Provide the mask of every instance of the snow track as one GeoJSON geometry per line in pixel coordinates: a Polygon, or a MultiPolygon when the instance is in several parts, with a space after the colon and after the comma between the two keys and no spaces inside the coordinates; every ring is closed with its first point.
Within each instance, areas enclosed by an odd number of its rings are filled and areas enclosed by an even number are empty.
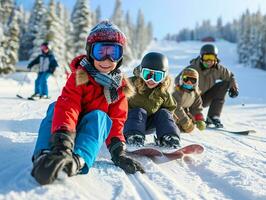
{"type": "MultiPolygon", "coordinates": [[[[238,105],[230,104],[234,101],[229,98],[223,112],[222,121],[227,129],[234,130],[242,130],[253,129],[257,131],[246,136],[241,136],[219,131],[212,130],[200,131],[194,130],[192,134],[181,134],[181,145],[196,143],[202,144],[206,149],[202,155],[194,156],[181,160],[166,161],[164,157],[157,157],[153,159],[145,157],[132,156],[140,162],[146,170],[145,174],[137,173],[133,175],[126,175],[122,169],[115,166],[110,159],[109,151],[103,146],[95,163],[87,175],[81,175],[56,181],[53,185],[39,186],[30,175],[32,166],[31,157],[41,120],[44,116],[48,106],[53,101],[31,101],[15,98],[17,82],[12,79],[0,77],[0,94],[0,196],[0,200],[19,200],[68,199],[72,200],[77,199],[87,200],[91,199],[104,200],[108,199],[115,200],[156,200],[208,200],[213,199],[218,200],[222,199],[245,200],[266,200],[266,104],[261,104],[262,99],[266,102],[265,86],[266,72],[241,67],[235,63],[236,55],[227,55],[228,49],[232,52],[236,47],[231,43],[218,43],[219,51],[226,54],[220,57],[233,58],[226,61],[225,65],[232,66],[241,89],[240,97],[234,100],[238,105]],[[245,83],[252,83],[259,87],[260,97],[249,96],[249,92],[245,90],[245,83]],[[252,100],[253,104],[247,104],[244,99],[252,100]],[[254,80],[250,81],[249,77],[260,75],[254,80]]],[[[173,77],[181,70],[181,66],[185,66],[188,62],[189,57],[194,57],[202,43],[187,42],[176,45],[165,43],[154,44],[151,48],[156,51],[161,50],[169,56],[170,62],[170,72],[173,77]]],[[[57,86],[51,86],[52,97],[56,98],[57,86]]],[[[32,86],[25,84],[25,91],[32,92],[32,86]]]]}

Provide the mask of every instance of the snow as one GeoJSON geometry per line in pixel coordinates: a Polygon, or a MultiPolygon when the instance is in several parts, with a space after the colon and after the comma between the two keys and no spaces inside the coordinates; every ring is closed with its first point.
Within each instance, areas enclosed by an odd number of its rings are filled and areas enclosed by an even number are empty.
{"type": "MultiPolygon", "coordinates": [[[[53,185],[39,186],[31,176],[30,172],[32,167],[31,158],[40,122],[44,116],[49,103],[55,100],[60,92],[63,81],[57,80],[53,77],[49,78],[52,100],[29,101],[16,98],[16,93],[26,97],[32,94],[34,81],[36,74],[32,73],[19,73],[0,77],[0,164],[0,200],[5,199],[29,199],[33,200],[38,199],[136,199],[210,199],[259,200],[266,199],[266,90],[263,88],[266,80],[266,71],[243,67],[237,63],[236,45],[219,40],[216,44],[220,50],[220,56],[222,63],[234,72],[240,88],[240,96],[235,99],[228,98],[222,114],[222,120],[226,128],[233,130],[241,130],[252,129],[256,131],[247,136],[240,136],[220,131],[208,130],[202,132],[194,130],[192,134],[181,134],[182,145],[194,143],[202,144],[205,148],[204,154],[187,159],[167,162],[162,158],[151,159],[144,157],[132,156],[145,166],[146,174],[127,175],[119,168],[113,165],[108,150],[103,146],[97,160],[87,175],[81,175],[57,181],[53,185]]],[[[180,43],[160,41],[151,44],[149,51],[160,51],[168,56],[170,64],[170,74],[174,77],[193,57],[197,56],[202,43],[198,42],[186,42],[180,43]]],[[[152,137],[148,136],[148,141],[152,142],[152,137]]]]}

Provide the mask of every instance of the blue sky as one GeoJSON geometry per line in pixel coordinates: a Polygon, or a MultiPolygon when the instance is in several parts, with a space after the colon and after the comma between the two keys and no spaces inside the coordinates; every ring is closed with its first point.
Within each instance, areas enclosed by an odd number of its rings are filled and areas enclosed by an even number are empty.
{"type": "MultiPolygon", "coordinates": [[[[237,18],[248,8],[249,8],[251,12],[256,12],[259,8],[264,15],[266,12],[266,0],[122,0],[122,7],[125,13],[128,9],[134,21],[136,17],[139,8],[141,8],[147,21],[151,21],[153,23],[154,31],[154,36],[160,39],[164,37],[168,33],[176,33],[183,28],[193,28],[197,22],[200,22],[205,19],[210,19],[213,25],[216,21],[216,20],[220,15],[225,23],[237,18]]],[[[103,19],[109,18],[113,12],[115,0],[89,0],[90,8],[95,9],[99,5],[101,6],[103,19]]],[[[31,10],[34,0],[15,0],[19,3],[22,3],[27,10],[31,10]]],[[[71,11],[76,0],[60,0],[71,11]]],[[[48,0],[44,1],[48,3],[48,0]]]]}

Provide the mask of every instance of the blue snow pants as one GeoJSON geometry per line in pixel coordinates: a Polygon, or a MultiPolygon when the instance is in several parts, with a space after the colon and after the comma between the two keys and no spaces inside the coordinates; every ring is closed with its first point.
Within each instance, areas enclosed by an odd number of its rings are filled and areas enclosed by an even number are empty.
{"type": "Polygon", "coordinates": [[[165,135],[175,135],[179,137],[179,132],[180,132],[173,118],[173,114],[168,110],[164,108],[159,109],[156,113],[148,117],[147,115],[147,111],[145,109],[141,108],[135,108],[129,110],[127,121],[126,121],[123,132],[125,136],[130,135],[135,133],[139,133],[144,135],[152,133],[155,128],[156,134],[158,139],[165,135]]]}
{"type": "Polygon", "coordinates": [[[47,72],[39,72],[36,80],[35,81],[35,94],[46,95],[48,96],[48,87],[47,80],[51,74],[47,72]]]}
{"type": "MultiPolygon", "coordinates": [[[[97,156],[102,145],[105,141],[109,134],[112,125],[112,121],[106,113],[99,110],[95,110],[83,116],[83,117],[78,124],[76,130],[77,131],[75,140],[74,149],[74,153],[78,155],[84,159],[86,164],[82,170],[83,175],[84,174],[88,173],[89,169],[93,164],[97,156]]],[[[35,147],[34,151],[33,156],[37,156],[41,151],[46,149],[50,149],[50,144],[52,121],[55,102],[49,105],[46,117],[42,121],[39,129],[38,136],[35,147]]]]}

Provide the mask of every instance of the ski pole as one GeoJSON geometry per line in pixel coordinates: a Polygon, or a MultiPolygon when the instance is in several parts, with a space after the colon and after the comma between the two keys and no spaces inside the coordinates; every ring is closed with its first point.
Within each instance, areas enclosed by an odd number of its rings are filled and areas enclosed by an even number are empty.
{"type": "Polygon", "coordinates": [[[27,73],[25,73],[23,80],[19,82],[19,88],[17,93],[16,96],[20,98],[24,98],[20,95],[19,94],[23,86],[27,76],[27,73]]]}

